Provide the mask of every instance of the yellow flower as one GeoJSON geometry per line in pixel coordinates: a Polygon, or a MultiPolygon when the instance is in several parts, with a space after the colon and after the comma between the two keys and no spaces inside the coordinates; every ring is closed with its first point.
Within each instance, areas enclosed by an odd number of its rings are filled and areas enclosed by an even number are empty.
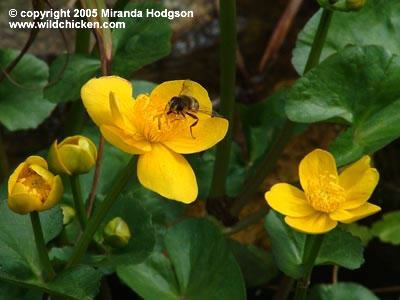
{"type": "MultiPolygon", "coordinates": [[[[128,153],[139,155],[137,174],[141,184],[167,198],[190,204],[197,198],[198,190],[195,174],[187,161],[181,154],[188,154],[203,151],[213,146],[225,137],[228,126],[228,121],[222,118],[214,117],[201,113],[195,114],[199,120],[198,124],[192,126],[196,119],[189,116],[179,116],[173,113],[167,114],[169,101],[175,96],[181,95],[185,80],[170,81],[165,82],[155,88],[150,95],[139,95],[135,100],[132,96],[132,87],[130,82],[117,76],[104,77],[91,79],[82,87],[81,94],[83,102],[90,116],[100,129],[105,139],[116,147],[128,153]]],[[[212,106],[207,91],[197,83],[191,81],[191,89],[184,94],[195,98],[202,109],[212,111],[212,106]]]]}
{"type": "Polygon", "coordinates": [[[65,138],[59,145],[56,140],[50,148],[48,156],[48,160],[51,170],[58,174],[63,174],[72,175],[81,174],[89,172],[96,162],[97,156],[97,149],[93,142],[88,138],[79,135],[65,138]]]}
{"type": "Polygon", "coordinates": [[[63,193],[63,185],[60,176],[54,176],[50,171],[49,173],[47,163],[42,157],[36,156],[30,156],[24,162],[20,164],[9,178],[8,187],[8,205],[10,209],[19,214],[26,214],[35,211],[43,211],[51,208],[57,204],[63,193]]]}
{"type": "Polygon", "coordinates": [[[337,226],[338,221],[344,223],[350,223],[380,211],[380,207],[367,202],[376,186],[379,179],[379,174],[376,169],[370,167],[370,156],[364,156],[358,161],[346,168],[342,173],[338,175],[334,158],[329,152],[320,149],[316,149],[304,157],[299,166],[299,172],[300,182],[304,192],[291,185],[284,183],[275,184],[265,195],[268,204],[275,210],[286,216],[285,221],[288,225],[300,231],[313,234],[328,232],[337,226]]]}

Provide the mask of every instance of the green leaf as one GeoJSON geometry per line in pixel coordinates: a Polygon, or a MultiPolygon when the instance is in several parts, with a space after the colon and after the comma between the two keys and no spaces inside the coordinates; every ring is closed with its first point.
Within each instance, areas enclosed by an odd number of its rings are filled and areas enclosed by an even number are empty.
{"type": "MultiPolygon", "coordinates": [[[[346,13],[340,12],[335,12],[332,18],[327,37],[321,56],[321,61],[338,51],[349,45],[363,46],[370,45],[381,45],[393,53],[400,54],[400,45],[397,40],[393,38],[400,30],[400,23],[396,21],[400,11],[400,2],[396,0],[367,0],[364,8],[357,12],[346,13]]],[[[313,16],[299,35],[294,53],[292,62],[299,74],[302,74],[308,57],[315,34],[317,30],[322,11],[321,9],[318,13],[313,16]]]]}
{"type": "MultiPolygon", "coordinates": [[[[49,116],[55,105],[44,99],[43,94],[43,87],[47,84],[48,74],[48,68],[46,64],[34,56],[26,53],[9,75],[16,83],[26,88],[17,87],[5,77],[0,83],[0,123],[4,125],[8,130],[13,131],[23,129],[35,128],[49,116]]],[[[16,50],[6,49],[0,51],[0,64],[5,68],[20,52],[16,50]]]]}
{"type": "Polygon", "coordinates": [[[339,166],[352,162],[364,155],[378,150],[400,136],[400,117],[398,113],[400,106],[400,85],[396,84],[400,81],[400,57],[392,54],[383,48],[376,46],[368,46],[364,47],[349,47],[330,57],[306,74],[303,78],[299,79],[291,90],[286,106],[286,111],[290,119],[297,122],[310,123],[328,120],[334,120],[347,123],[351,126],[335,140],[330,149],[334,155],[339,166]]]}
{"type": "MultiPolygon", "coordinates": [[[[288,226],[284,221],[283,216],[272,210],[271,209],[265,220],[265,226],[271,240],[272,247],[272,251],[279,269],[289,276],[296,279],[301,278],[304,274],[304,269],[302,261],[304,250],[306,234],[297,231],[288,226]]],[[[356,269],[360,267],[364,261],[363,254],[363,249],[360,239],[337,227],[329,232],[325,234],[316,262],[318,264],[336,264],[349,269],[356,269]]]]}
{"type": "Polygon", "coordinates": [[[37,288],[47,293],[58,296],[64,296],[78,300],[92,300],[98,292],[102,273],[88,266],[82,265],[74,266],[58,274],[56,278],[50,282],[46,283],[41,279],[35,278],[27,278],[23,279],[6,273],[0,270],[0,280],[3,280],[7,282],[14,283],[29,288],[37,288]]]}
{"type": "Polygon", "coordinates": [[[95,255],[95,260],[102,266],[109,266],[116,267],[120,265],[135,264],[142,262],[149,256],[153,249],[155,244],[155,231],[152,222],[152,216],[140,205],[141,199],[125,195],[119,197],[118,201],[113,206],[107,215],[103,223],[103,227],[112,219],[116,217],[121,217],[128,225],[131,233],[131,237],[127,245],[118,249],[111,249],[107,255],[95,255]]]}
{"type": "MultiPolygon", "coordinates": [[[[8,208],[6,199],[0,203],[0,228],[3,228],[0,232],[0,264],[2,272],[9,273],[22,278],[33,276],[40,278],[42,270],[38,255],[36,250],[36,246],[31,223],[29,215],[17,215],[8,208]]],[[[62,214],[58,205],[52,209],[39,214],[40,216],[44,237],[46,242],[52,239],[59,234],[62,228],[62,214]]]]}
{"type": "Polygon", "coordinates": [[[353,236],[358,237],[361,241],[363,247],[366,247],[371,239],[373,238],[373,233],[371,229],[367,226],[356,223],[351,223],[349,224],[343,224],[342,227],[346,230],[344,231],[350,232],[353,236]]]}
{"type": "Polygon", "coordinates": [[[283,220],[283,216],[272,210],[271,210],[265,219],[265,227],[271,241],[272,251],[279,269],[287,275],[296,279],[302,278],[304,275],[304,268],[302,264],[303,253],[305,241],[305,234],[294,230],[287,225],[283,220]]]}
{"type": "Polygon", "coordinates": [[[394,245],[400,245],[400,211],[395,211],[383,215],[383,218],[379,221],[373,224],[372,228],[372,232],[374,236],[378,237],[381,241],[393,244],[394,245]]]}
{"type": "MultiPolygon", "coordinates": [[[[0,234],[0,279],[12,283],[25,287],[40,289],[51,294],[67,296],[76,299],[93,299],[98,289],[101,273],[87,266],[80,266],[73,268],[61,273],[51,282],[45,283],[42,277],[43,272],[38,254],[36,248],[34,236],[29,215],[19,215],[12,212],[7,206],[7,201],[3,200],[0,204],[0,225],[1,229],[0,234]]],[[[60,232],[62,228],[62,216],[60,207],[57,206],[49,210],[39,213],[45,241],[48,242],[57,236],[60,232]]]]}
{"type": "Polygon", "coordinates": [[[356,300],[362,299],[363,300],[378,300],[378,298],[370,291],[366,288],[358,284],[354,283],[339,283],[335,284],[320,284],[313,287],[310,293],[309,300],[335,300],[339,299],[356,300]]]}
{"type": "Polygon", "coordinates": [[[361,241],[359,238],[354,236],[350,233],[345,231],[338,227],[333,230],[325,234],[321,248],[316,261],[317,264],[336,264],[345,268],[353,270],[359,268],[364,262],[363,253],[363,249],[361,241]]]}
{"type": "Polygon", "coordinates": [[[42,300],[43,294],[43,293],[38,290],[34,289],[29,289],[18,287],[16,285],[5,283],[7,282],[0,282],[0,299],[24,300],[42,300]]]}
{"type": "Polygon", "coordinates": [[[229,240],[229,244],[232,251],[241,268],[246,284],[246,288],[255,287],[269,283],[273,279],[278,275],[278,269],[274,260],[272,253],[266,251],[253,245],[244,245],[232,240],[229,240]]]}
{"type": "Polygon", "coordinates": [[[122,266],[117,268],[117,274],[122,281],[138,293],[143,298],[146,300],[155,300],[159,299],[172,300],[177,300],[182,299],[179,295],[179,290],[178,283],[171,264],[167,257],[160,253],[153,253],[144,263],[132,266],[122,266]]]}
{"type": "Polygon", "coordinates": [[[147,261],[139,265],[118,267],[117,273],[123,281],[145,299],[180,299],[184,298],[188,300],[203,299],[246,299],[245,287],[239,266],[232,255],[225,239],[217,228],[206,220],[202,219],[188,219],[168,229],[164,239],[170,261],[161,254],[152,255],[147,261]]]}
{"type": "Polygon", "coordinates": [[[90,79],[96,76],[100,71],[101,67],[101,63],[99,59],[79,54],[70,54],[67,66],[65,68],[65,64],[67,57],[67,55],[58,56],[52,63],[50,67],[50,72],[49,81],[52,82],[57,79],[55,84],[52,85],[44,91],[44,96],[50,101],[54,103],[61,103],[71,101],[79,100],[81,87],[90,79]],[[61,73],[63,75],[59,77],[61,73]]]}
{"type": "Polygon", "coordinates": [[[150,9],[161,10],[163,7],[159,5],[150,3],[128,3],[123,10],[128,11],[133,11],[142,12],[143,16],[135,18],[131,17],[124,18],[124,17],[118,19],[117,22],[125,22],[125,28],[115,29],[112,32],[113,54],[113,63],[112,67],[113,73],[123,76],[128,76],[133,72],[148,64],[152,63],[169,54],[171,47],[171,37],[172,33],[169,21],[165,18],[146,18],[146,9],[150,9]]]}
{"type": "Polygon", "coordinates": [[[141,94],[150,94],[152,91],[157,85],[156,83],[144,80],[133,80],[131,81],[133,88],[133,97],[137,98],[136,97],[141,94]]]}

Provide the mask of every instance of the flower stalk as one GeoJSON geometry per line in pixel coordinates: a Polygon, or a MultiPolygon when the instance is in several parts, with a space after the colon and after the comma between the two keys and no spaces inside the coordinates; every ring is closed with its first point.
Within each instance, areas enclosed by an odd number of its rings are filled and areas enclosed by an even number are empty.
{"type": "MultiPolygon", "coordinates": [[[[292,136],[295,129],[295,123],[289,120],[287,120],[277,136],[276,139],[269,149],[264,152],[262,160],[259,166],[252,176],[248,177],[245,182],[243,190],[233,204],[231,210],[232,216],[237,216],[248,201],[252,197],[266,177],[272,172],[282,152],[292,136]]],[[[333,12],[324,8],[322,14],[309,56],[305,68],[304,73],[306,73],[318,64],[327,35],[333,14],[333,12]]]]}
{"type": "Polygon", "coordinates": [[[30,217],[33,230],[37,249],[39,256],[45,272],[46,276],[46,280],[49,281],[53,279],[56,275],[56,274],[52,265],[49,258],[48,253],[44,239],[40,221],[39,214],[37,211],[34,211],[30,213],[30,217]]]}
{"type": "Polygon", "coordinates": [[[117,199],[120,194],[127,183],[130,177],[136,170],[137,155],[134,155],[128,164],[121,172],[114,184],[98,209],[89,220],[87,226],[78,242],[73,250],[73,252],[67,264],[67,268],[75,264],[79,263],[81,259],[89,245],[95,233],[99,226],[106,216],[108,212],[117,199]]]}
{"type": "Polygon", "coordinates": [[[88,220],[82,196],[79,175],[74,175],[70,176],[71,187],[73,195],[74,203],[81,229],[85,230],[88,220]]]}
{"type": "Polygon", "coordinates": [[[295,300],[306,300],[306,296],[313,268],[320,249],[323,241],[324,236],[323,234],[319,235],[312,235],[308,234],[306,237],[304,252],[303,257],[303,262],[305,274],[302,279],[298,280],[296,288],[295,296],[295,300]]]}
{"type": "Polygon", "coordinates": [[[213,202],[219,201],[225,194],[230,154],[232,141],[235,94],[236,64],[236,0],[220,0],[220,70],[221,68],[220,81],[221,86],[220,88],[221,104],[220,111],[223,116],[228,119],[230,125],[225,139],[218,144],[216,153],[216,157],[209,201],[207,203],[208,208],[213,206],[213,202]]]}

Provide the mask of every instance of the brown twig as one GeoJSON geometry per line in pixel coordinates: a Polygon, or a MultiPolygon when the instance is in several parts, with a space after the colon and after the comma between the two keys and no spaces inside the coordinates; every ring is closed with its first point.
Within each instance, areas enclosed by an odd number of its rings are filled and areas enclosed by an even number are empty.
{"type": "MultiPolygon", "coordinates": [[[[89,197],[89,202],[87,212],[89,218],[93,209],[96,193],[101,167],[102,158],[104,149],[104,138],[100,133],[100,139],[98,149],[98,155],[96,163],[95,172],[89,197]]],[[[103,42],[99,32],[94,29],[93,31],[100,53],[101,63],[102,75],[105,76],[109,75],[111,71],[111,61],[107,59],[105,51],[103,42]]]]}
{"type": "Polygon", "coordinates": [[[272,36],[269,41],[259,66],[259,72],[262,72],[268,62],[279,50],[284,40],[285,39],[295,17],[300,7],[304,0],[291,0],[289,4],[280,19],[274,31],[272,36]]]}
{"type": "Polygon", "coordinates": [[[92,212],[94,204],[99,177],[100,173],[102,159],[104,148],[104,137],[101,135],[98,148],[98,155],[96,163],[95,172],[89,197],[89,202],[87,210],[88,219],[89,218],[92,212]]]}
{"type": "MultiPolygon", "coordinates": [[[[26,53],[32,44],[36,37],[39,31],[37,28],[37,33],[33,37],[32,31],[28,40],[24,47],[19,54],[5,69],[0,65],[0,70],[3,74],[0,74],[0,81],[5,78],[9,81],[15,86],[23,90],[36,91],[40,90],[45,89],[55,84],[60,80],[64,73],[69,63],[69,58],[70,54],[69,45],[63,29],[59,28],[59,31],[63,40],[67,53],[66,60],[62,69],[55,79],[48,83],[42,87],[30,87],[24,86],[14,80],[9,74],[15,67],[22,58],[26,53]]],[[[43,1],[52,9],[54,9],[48,0],[43,1]]]]}
{"type": "Polygon", "coordinates": [[[375,288],[370,290],[373,291],[375,293],[383,293],[396,292],[400,292],[400,286],[388,286],[390,287],[375,288]]]}
{"type": "Polygon", "coordinates": [[[334,266],[333,264],[332,277],[332,284],[337,284],[338,280],[338,276],[339,266],[335,264],[334,266]]]}

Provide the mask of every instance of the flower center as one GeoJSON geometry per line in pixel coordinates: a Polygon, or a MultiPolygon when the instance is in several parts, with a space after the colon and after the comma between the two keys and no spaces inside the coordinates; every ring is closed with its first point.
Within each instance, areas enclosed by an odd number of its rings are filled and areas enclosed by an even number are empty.
{"type": "Polygon", "coordinates": [[[154,143],[169,139],[172,136],[178,131],[186,128],[189,129],[186,123],[187,119],[183,116],[172,113],[167,115],[168,108],[165,102],[155,97],[151,99],[145,95],[141,95],[136,100],[134,107],[134,124],[136,128],[138,128],[140,134],[147,140],[154,143]]]}
{"type": "Polygon", "coordinates": [[[25,186],[30,194],[33,194],[40,197],[41,202],[44,203],[48,197],[50,193],[51,189],[51,186],[39,175],[32,170],[28,169],[27,169],[22,176],[17,181],[25,186]]]}
{"type": "Polygon", "coordinates": [[[320,175],[309,183],[308,188],[306,194],[308,201],[315,210],[327,213],[333,212],[339,208],[340,204],[345,201],[345,194],[344,190],[338,183],[338,178],[332,174],[324,173],[326,174],[320,175]]]}

